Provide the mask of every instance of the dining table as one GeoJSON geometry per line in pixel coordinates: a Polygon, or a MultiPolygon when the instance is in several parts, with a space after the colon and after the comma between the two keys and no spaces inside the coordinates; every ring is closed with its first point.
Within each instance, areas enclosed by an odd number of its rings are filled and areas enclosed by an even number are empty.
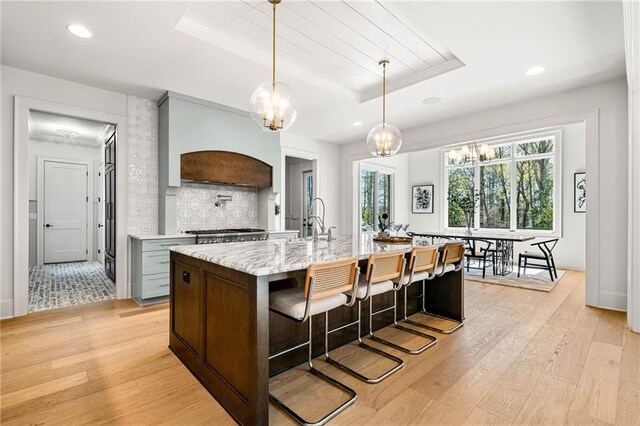
{"type": "Polygon", "coordinates": [[[469,242],[483,240],[495,241],[496,260],[495,258],[496,273],[504,277],[513,271],[514,242],[526,242],[534,239],[534,236],[518,235],[506,233],[488,233],[484,232],[480,233],[470,234],[463,232],[411,232],[410,234],[415,237],[424,237],[432,239],[431,243],[436,243],[436,239],[452,240],[451,239],[466,241],[469,242]]]}

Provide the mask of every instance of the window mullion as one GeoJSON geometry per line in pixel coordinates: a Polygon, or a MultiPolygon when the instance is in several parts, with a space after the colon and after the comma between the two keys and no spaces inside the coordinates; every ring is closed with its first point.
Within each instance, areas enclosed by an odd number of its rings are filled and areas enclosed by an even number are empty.
{"type": "MultiPolygon", "coordinates": [[[[479,163],[475,165],[474,176],[474,191],[473,195],[475,201],[475,193],[477,190],[479,194],[481,189],[480,184],[480,165],[479,163]]],[[[473,229],[480,229],[480,204],[479,199],[474,210],[474,224],[473,229]]]]}
{"type": "MultiPolygon", "coordinates": [[[[511,162],[511,186],[510,215],[510,230],[515,231],[517,228],[517,161],[514,154],[512,155],[511,162]]],[[[512,145],[512,153],[515,153],[516,145],[514,142],[512,145]]]]}

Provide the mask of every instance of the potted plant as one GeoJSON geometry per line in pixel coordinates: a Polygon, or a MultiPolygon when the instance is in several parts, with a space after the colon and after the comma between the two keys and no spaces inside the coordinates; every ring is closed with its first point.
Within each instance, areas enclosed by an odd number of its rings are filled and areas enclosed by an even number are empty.
{"type": "Polygon", "coordinates": [[[389,239],[390,237],[388,230],[390,226],[389,218],[389,214],[387,213],[383,213],[382,215],[378,215],[378,227],[379,229],[378,238],[385,239],[389,239]]]}

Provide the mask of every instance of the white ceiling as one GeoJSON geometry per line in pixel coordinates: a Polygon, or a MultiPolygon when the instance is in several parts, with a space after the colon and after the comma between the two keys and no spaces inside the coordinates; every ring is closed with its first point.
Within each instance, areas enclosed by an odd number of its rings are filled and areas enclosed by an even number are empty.
{"type": "MultiPolygon", "coordinates": [[[[465,66],[393,91],[387,98],[387,121],[402,129],[623,76],[625,72],[622,9],[620,1],[600,2],[557,1],[553,2],[352,2],[348,3],[282,1],[279,35],[296,34],[289,45],[279,42],[279,79],[292,87],[298,97],[299,117],[289,132],[340,143],[362,138],[381,118],[381,98],[367,99],[368,90],[375,90],[377,63],[384,56],[391,59],[390,72],[396,82],[411,75],[408,69],[420,76],[430,66],[437,68],[437,58],[426,50],[431,46],[455,63],[457,57],[465,66]],[[317,57],[316,71],[298,61],[302,44],[311,52],[309,58],[317,57]],[[535,65],[545,65],[547,72],[527,78],[523,72],[535,65]],[[423,105],[422,99],[437,96],[443,101],[435,105],[423,105]],[[420,50],[414,62],[403,46],[420,50]],[[353,121],[364,121],[362,127],[352,127],[353,121]]],[[[269,40],[262,40],[269,12],[266,0],[261,3],[216,2],[204,3],[170,2],[2,2],[2,64],[116,91],[157,100],[166,89],[247,110],[250,96],[257,85],[270,79],[269,40]],[[79,39],[64,29],[71,22],[84,23],[93,33],[93,39],[79,39]],[[235,10],[236,21],[222,30],[213,25],[218,10],[226,16],[235,10]],[[187,19],[201,23],[204,34],[198,37],[185,33],[187,19]],[[211,40],[211,34],[241,41],[243,47],[237,49],[211,40]],[[250,56],[261,43],[265,45],[263,55],[250,56]],[[247,33],[258,37],[251,43],[246,41],[247,33]],[[236,11],[241,6],[249,12],[236,11]]]]}
{"type": "Polygon", "coordinates": [[[38,111],[31,111],[29,118],[29,131],[30,139],[33,140],[99,147],[104,143],[106,138],[113,129],[113,125],[100,122],[59,115],[38,111]],[[70,138],[60,135],[66,131],[72,132],[76,135],[70,138]]]}
{"type": "MultiPolygon", "coordinates": [[[[376,1],[286,1],[277,6],[277,22],[278,70],[307,81],[322,89],[331,88],[344,95],[353,96],[360,101],[380,97],[381,79],[380,59],[386,59],[391,62],[387,70],[388,93],[394,91],[463,66],[464,64],[442,45],[424,35],[390,6],[376,1]]],[[[243,57],[254,60],[265,66],[271,66],[272,32],[272,5],[265,0],[230,2],[196,2],[189,7],[176,26],[178,30],[243,57]]]]}

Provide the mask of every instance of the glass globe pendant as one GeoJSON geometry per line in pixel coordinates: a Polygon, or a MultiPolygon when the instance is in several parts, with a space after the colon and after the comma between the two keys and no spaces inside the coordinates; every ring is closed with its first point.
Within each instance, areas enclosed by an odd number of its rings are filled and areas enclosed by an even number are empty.
{"type": "Polygon", "coordinates": [[[386,123],[386,65],[390,62],[386,60],[382,60],[379,64],[383,66],[383,110],[382,123],[373,128],[369,133],[366,141],[368,150],[370,154],[376,157],[385,157],[395,155],[399,150],[402,144],[402,139],[400,130],[395,126],[386,123]]]}
{"type": "Polygon", "coordinates": [[[258,126],[265,131],[285,131],[295,122],[297,115],[297,102],[292,90],[284,83],[276,81],[276,6],[282,0],[268,0],[273,6],[272,59],[272,82],[259,85],[253,93],[250,102],[250,109],[251,117],[258,126]]]}

